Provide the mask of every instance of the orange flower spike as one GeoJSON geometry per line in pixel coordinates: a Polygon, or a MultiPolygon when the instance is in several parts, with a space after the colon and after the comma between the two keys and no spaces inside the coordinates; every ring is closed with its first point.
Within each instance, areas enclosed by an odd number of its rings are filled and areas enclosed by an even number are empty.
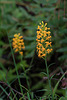
{"type": "Polygon", "coordinates": [[[23,52],[21,50],[25,48],[23,40],[23,36],[20,36],[20,33],[16,34],[15,33],[12,44],[13,45],[13,49],[15,49],[15,52],[19,52],[22,56],[23,52]]]}
{"type": "Polygon", "coordinates": [[[51,29],[49,28],[47,28],[47,23],[44,24],[43,20],[41,24],[40,22],[40,26],[38,25],[39,32],[38,30],[37,33],[37,40],[36,38],[37,43],[37,45],[36,49],[37,47],[38,57],[45,57],[47,53],[48,55],[52,50],[51,46],[52,48],[51,42],[52,44],[51,39],[50,33],[52,32],[48,31],[49,30],[51,29]],[[50,48],[50,49],[49,50],[49,48],[50,48]]]}

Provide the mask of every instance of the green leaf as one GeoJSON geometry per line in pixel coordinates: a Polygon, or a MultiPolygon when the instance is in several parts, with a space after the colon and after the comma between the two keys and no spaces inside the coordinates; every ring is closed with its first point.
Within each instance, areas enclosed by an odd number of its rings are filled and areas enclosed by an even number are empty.
{"type": "Polygon", "coordinates": [[[51,76],[50,79],[51,80],[54,76],[55,74],[51,76]]]}
{"type": "Polygon", "coordinates": [[[34,94],[35,93],[31,92],[31,96],[32,100],[33,100],[34,96],[34,94]]]}
{"type": "Polygon", "coordinates": [[[51,63],[48,67],[48,68],[55,64],[56,63],[51,63]]]}
{"type": "Polygon", "coordinates": [[[28,100],[30,100],[30,96],[28,92],[27,93],[28,100]]]}
{"type": "Polygon", "coordinates": [[[61,77],[59,80],[56,84],[53,91],[53,99],[54,97],[54,96],[58,87],[58,86],[60,82],[67,72],[67,70],[61,77]]]}
{"type": "Polygon", "coordinates": [[[43,74],[47,76],[47,73],[43,72],[40,73],[43,74]]]}
{"type": "Polygon", "coordinates": [[[35,91],[37,92],[46,91],[51,91],[46,89],[42,89],[40,90],[35,91]]]}

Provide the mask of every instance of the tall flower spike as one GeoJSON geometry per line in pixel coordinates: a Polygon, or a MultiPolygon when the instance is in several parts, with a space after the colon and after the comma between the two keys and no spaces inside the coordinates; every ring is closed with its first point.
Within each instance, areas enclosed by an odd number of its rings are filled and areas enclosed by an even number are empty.
{"type": "Polygon", "coordinates": [[[14,50],[15,48],[15,52],[19,52],[19,54],[23,55],[22,49],[24,49],[25,48],[23,40],[23,36],[20,36],[20,33],[16,34],[15,33],[12,44],[13,48],[14,50]]]}
{"type": "Polygon", "coordinates": [[[50,32],[51,34],[50,30],[49,32],[50,28],[47,28],[47,23],[44,24],[43,20],[42,23],[41,22],[39,26],[38,24],[37,33],[37,40],[36,38],[37,43],[37,47],[38,57],[41,57],[39,58],[44,57],[51,52],[52,52],[52,47],[51,42],[52,44],[51,39],[51,37],[50,32]]]}

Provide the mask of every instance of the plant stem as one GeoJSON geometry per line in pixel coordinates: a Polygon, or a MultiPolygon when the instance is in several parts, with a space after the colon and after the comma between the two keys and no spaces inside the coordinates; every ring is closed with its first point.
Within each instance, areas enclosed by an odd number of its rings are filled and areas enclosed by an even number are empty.
{"type": "Polygon", "coordinates": [[[21,84],[18,72],[17,67],[14,56],[12,48],[10,41],[8,34],[7,34],[10,46],[13,59],[16,71],[18,80],[20,87],[21,92],[23,95],[23,99],[25,100],[22,87],[21,88],[21,84]]]}
{"type": "Polygon", "coordinates": [[[49,76],[49,70],[48,69],[46,57],[45,56],[45,61],[47,74],[49,86],[52,97],[52,100],[53,100],[53,95],[51,86],[51,82],[49,76]]]}
{"type": "MultiPolygon", "coordinates": [[[[16,63],[14,58],[14,54],[13,56],[14,64],[15,66],[18,79],[18,80],[20,87],[21,92],[23,95],[23,99],[24,97],[23,90],[21,86],[21,84],[18,72],[16,63]]],[[[26,99],[24,99],[24,100],[25,100],[26,99]]]]}

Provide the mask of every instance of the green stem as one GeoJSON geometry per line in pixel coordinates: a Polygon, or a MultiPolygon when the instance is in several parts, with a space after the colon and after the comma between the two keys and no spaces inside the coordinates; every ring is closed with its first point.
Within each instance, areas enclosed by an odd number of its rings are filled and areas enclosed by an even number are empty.
{"type": "Polygon", "coordinates": [[[8,34],[7,34],[10,46],[12,55],[13,57],[13,59],[16,71],[18,80],[20,87],[21,92],[23,95],[24,100],[25,100],[22,87],[21,88],[21,84],[18,72],[17,67],[14,56],[13,52],[10,41],[8,34]]]}
{"type": "Polygon", "coordinates": [[[45,56],[45,61],[47,74],[49,86],[52,97],[52,100],[53,100],[53,95],[51,86],[51,82],[49,76],[49,70],[48,69],[46,57],[45,56]]]}
{"type": "Polygon", "coordinates": [[[56,85],[55,86],[55,87],[53,91],[53,99],[56,92],[58,86],[60,82],[67,72],[67,70],[61,77],[58,81],[56,85]]]}
{"type": "MultiPolygon", "coordinates": [[[[18,80],[20,87],[21,92],[23,95],[23,89],[22,89],[20,80],[18,72],[16,63],[14,58],[14,54],[13,57],[13,58],[16,71],[18,79],[18,80]]],[[[24,98],[24,95],[23,96],[24,98]]]]}

